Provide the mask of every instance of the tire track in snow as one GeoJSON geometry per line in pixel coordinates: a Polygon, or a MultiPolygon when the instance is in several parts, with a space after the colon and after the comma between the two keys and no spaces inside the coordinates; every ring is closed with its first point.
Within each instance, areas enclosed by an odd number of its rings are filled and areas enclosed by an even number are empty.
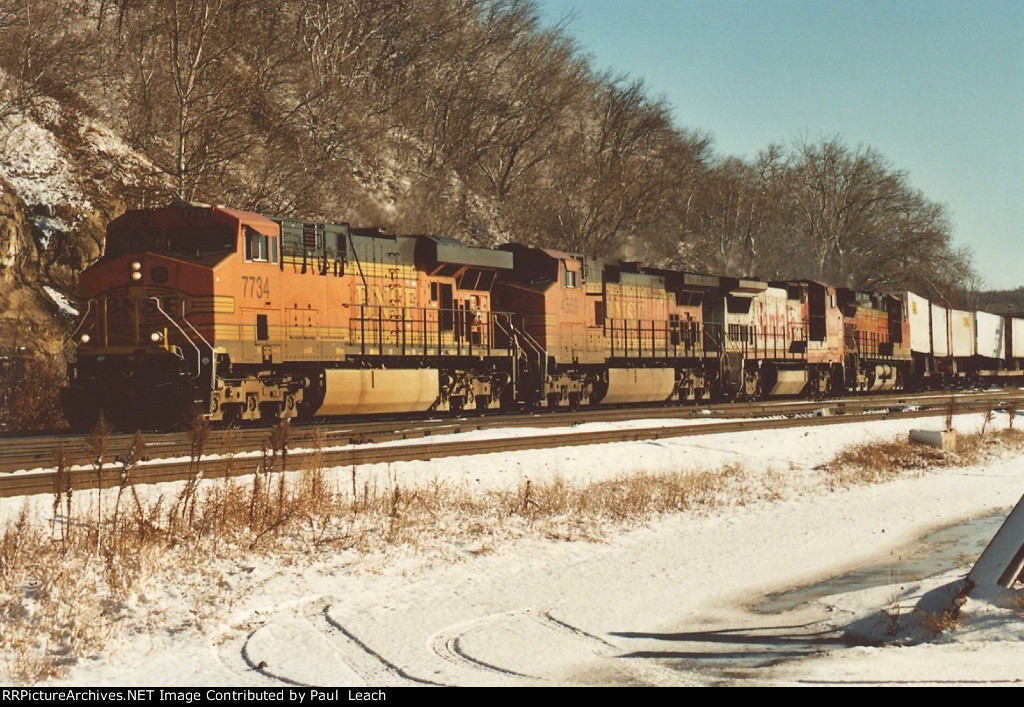
{"type": "Polygon", "coordinates": [[[289,611],[280,611],[242,636],[234,638],[228,635],[221,639],[217,651],[225,667],[236,674],[254,679],[254,673],[276,683],[310,687],[344,685],[361,686],[386,686],[435,685],[443,684],[411,676],[359,639],[350,631],[334,622],[327,613],[332,604],[326,600],[319,600],[315,603],[294,607],[289,611]]]}
{"type": "Polygon", "coordinates": [[[506,678],[511,684],[520,684],[523,680],[545,684],[586,684],[590,678],[583,677],[603,673],[643,684],[686,684],[676,671],[646,664],[617,660],[622,652],[614,644],[554,616],[550,611],[533,608],[523,608],[481,617],[447,627],[433,635],[427,643],[431,651],[453,665],[506,678]]]}

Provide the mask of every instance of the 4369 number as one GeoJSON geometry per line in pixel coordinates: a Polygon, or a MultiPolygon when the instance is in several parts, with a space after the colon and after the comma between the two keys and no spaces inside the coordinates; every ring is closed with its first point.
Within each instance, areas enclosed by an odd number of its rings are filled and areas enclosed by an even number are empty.
{"type": "Polygon", "coordinates": [[[243,287],[243,297],[262,299],[270,296],[270,279],[257,276],[246,276],[242,275],[243,287]]]}

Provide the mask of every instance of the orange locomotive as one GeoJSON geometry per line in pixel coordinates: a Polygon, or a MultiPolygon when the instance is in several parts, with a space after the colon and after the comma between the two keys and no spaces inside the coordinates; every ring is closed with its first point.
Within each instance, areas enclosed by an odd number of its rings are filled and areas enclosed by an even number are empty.
{"type": "Polygon", "coordinates": [[[702,400],[722,398],[744,399],[805,393],[823,395],[841,392],[849,383],[844,376],[843,315],[837,303],[835,288],[812,282],[778,283],[642,267],[639,263],[612,263],[544,249],[503,246],[516,254],[514,268],[500,274],[495,294],[496,307],[525,314],[524,327],[546,355],[538,398],[548,405],[702,400]]]}
{"type": "Polygon", "coordinates": [[[183,413],[220,421],[361,414],[630,403],[882,391],[929,384],[959,384],[1024,376],[1024,320],[944,308],[912,293],[879,296],[809,281],[772,282],[658,269],[511,243],[489,250],[434,236],[390,236],[373,229],[272,218],[227,208],[185,203],[130,211],[109,223],[105,256],[80,275],[79,294],[84,315],[74,338],[64,399],[66,416],[75,428],[89,428],[101,413],[121,428],[179,423],[183,413]]]}
{"type": "Polygon", "coordinates": [[[373,229],[272,219],[251,213],[191,203],[129,211],[109,224],[105,256],[79,276],[79,297],[84,310],[64,396],[65,415],[74,427],[89,427],[101,411],[119,427],[176,423],[195,410],[212,420],[255,419],[496,407],[515,377],[510,317],[490,311],[491,290],[499,271],[511,268],[511,253],[470,247],[446,239],[423,236],[387,236],[373,229]]]}

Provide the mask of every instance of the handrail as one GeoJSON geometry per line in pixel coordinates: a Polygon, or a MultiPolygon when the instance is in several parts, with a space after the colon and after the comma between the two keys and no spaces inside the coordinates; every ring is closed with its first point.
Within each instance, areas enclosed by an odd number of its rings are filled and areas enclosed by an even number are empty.
{"type": "MultiPolygon", "coordinates": [[[[217,358],[215,348],[196,328],[187,318],[184,313],[184,306],[183,309],[182,320],[211,351],[211,372],[210,389],[213,390],[216,386],[217,358]]],[[[201,369],[201,356],[198,363],[201,369]]],[[[198,371],[195,377],[199,377],[198,371]]],[[[185,357],[181,356],[182,360],[185,357]]]]}
{"type": "MultiPolygon", "coordinates": [[[[510,313],[501,313],[495,312],[495,321],[509,337],[515,349],[517,360],[521,342],[526,345],[522,348],[531,354],[536,357],[540,376],[539,382],[542,387],[547,378],[547,370],[548,356],[546,351],[529,332],[516,326],[510,313]],[[507,322],[507,330],[499,323],[502,316],[507,322]]],[[[518,380],[518,366],[513,366],[513,373],[518,380]]]]}
{"type": "Polygon", "coordinates": [[[70,358],[69,354],[74,353],[77,361],[77,345],[74,344],[74,340],[84,325],[92,309],[94,299],[87,300],[87,309],[85,313],[81,318],[77,326],[70,336],[64,343],[62,348],[65,353],[66,358],[70,358]]]}
{"type": "Polygon", "coordinates": [[[511,315],[504,313],[494,313],[494,322],[496,327],[508,337],[511,351],[512,351],[512,368],[511,372],[512,380],[512,387],[513,391],[518,391],[518,379],[519,365],[518,361],[519,357],[520,347],[517,334],[511,323],[511,315]],[[509,320],[508,327],[501,323],[502,316],[509,320]]]}
{"type": "MultiPolygon", "coordinates": [[[[182,328],[162,307],[158,297],[152,296],[147,298],[155,302],[157,310],[177,329],[184,339],[190,343],[197,352],[197,367],[195,375],[190,377],[198,379],[200,375],[202,367],[201,363],[202,359],[201,354],[201,350],[182,328]]],[[[210,346],[208,342],[200,335],[196,332],[205,345],[210,346]]],[[[195,329],[189,322],[189,326],[195,331],[195,329]]],[[[215,358],[210,360],[215,361],[215,358]]]]}

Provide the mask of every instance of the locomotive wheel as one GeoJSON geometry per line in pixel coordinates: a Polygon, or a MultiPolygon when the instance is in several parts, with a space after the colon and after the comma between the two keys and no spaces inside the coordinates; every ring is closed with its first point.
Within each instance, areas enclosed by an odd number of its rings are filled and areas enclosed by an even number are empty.
{"type": "Polygon", "coordinates": [[[570,410],[574,412],[578,410],[580,406],[581,398],[581,393],[569,393],[568,398],[568,406],[570,410]]]}
{"type": "Polygon", "coordinates": [[[239,422],[241,414],[241,404],[235,403],[228,404],[223,402],[221,405],[222,415],[222,419],[218,424],[224,427],[233,427],[239,422]]]}
{"type": "Polygon", "coordinates": [[[281,414],[284,409],[283,402],[273,401],[259,404],[260,416],[260,420],[265,422],[276,423],[281,421],[281,414]]]}
{"type": "Polygon", "coordinates": [[[475,409],[477,414],[481,416],[486,415],[490,401],[490,396],[484,395],[475,396],[475,409]]]}
{"type": "Polygon", "coordinates": [[[449,415],[457,417],[463,413],[465,406],[465,399],[461,396],[450,396],[448,403],[449,407],[448,409],[449,415]]]}
{"type": "Polygon", "coordinates": [[[87,432],[94,427],[101,413],[99,405],[92,399],[78,391],[70,389],[63,389],[61,393],[64,417],[74,432],[87,432]]]}

